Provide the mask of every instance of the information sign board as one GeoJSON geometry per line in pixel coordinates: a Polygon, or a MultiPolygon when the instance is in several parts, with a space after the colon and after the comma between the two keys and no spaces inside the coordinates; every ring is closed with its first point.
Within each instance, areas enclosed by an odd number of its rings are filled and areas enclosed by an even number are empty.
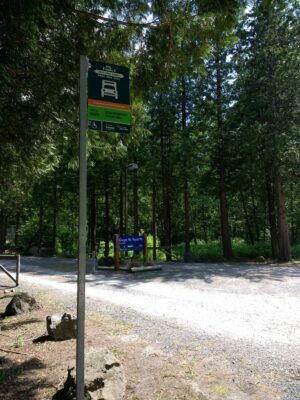
{"type": "Polygon", "coordinates": [[[89,60],[88,79],[88,119],[89,129],[105,132],[110,132],[129,133],[131,126],[131,113],[129,87],[129,68],[101,62],[89,60]]]}
{"type": "Polygon", "coordinates": [[[122,235],[120,236],[119,237],[119,251],[126,251],[143,250],[145,242],[145,240],[144,236],[130,236],[122,235]]]}

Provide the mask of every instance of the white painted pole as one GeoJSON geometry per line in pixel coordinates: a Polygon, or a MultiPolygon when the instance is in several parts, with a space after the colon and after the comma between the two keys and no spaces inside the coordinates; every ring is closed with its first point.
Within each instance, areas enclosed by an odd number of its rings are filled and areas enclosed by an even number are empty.
{"type": "Polygon", "coordinates": [[[87,201],[87,158],[86,154],[87,146],[86,141],[87,119],[87,84],[88,60],[86,56],[80,56],[80,152],[79,156],[80,166],[80,173],[79,214],[79,246],[78,269],[77,305],[77,335],[76,358],[76,400],[84,400],[84,381],[85,333],[85,286],[86,264],[86,240],[87,234],[86,229],[87,219],[86,215],[87,201]]]}

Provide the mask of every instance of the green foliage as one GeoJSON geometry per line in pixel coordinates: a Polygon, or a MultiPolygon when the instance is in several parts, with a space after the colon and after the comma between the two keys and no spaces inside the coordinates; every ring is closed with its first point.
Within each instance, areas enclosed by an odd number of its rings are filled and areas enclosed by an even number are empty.
{"type": "Polygon", "coordinates": [[[292,255],[293,259],[299,262],[300,260],[300,244],[298,244],[293,246],[292,247],[292,255]]]}
{"type": "Polygon", "coordinates": [[[36,235],[38,231],[38,216],[35,215],[30,218],[27,219],[20,229],[19,232],[20,239],[19,240],[19,246],[25,250],[27,253],[29,249],[32,245],[36,244],[36,235]]]}
{"type": "MultiPolygon", "coordinates": [[[[266,258],[266,260],[271,258],[271,250],[269,242],[257,242],[253,245],[245,243],[244,239],[233,239],[233,247],[234,253],[236,258],[240,258],[246,260],[251,260],[256,261],[260,257],[266,258]]],[[[199,257],[199,260],[203,260],[218,261],[223,260],[222,253],[222,247],[219,241],[214,241],[207,243],[202,241],[196,245],[194,244],[191,245],[191,254],[196,257],[199,257]]],[[[294,260],[300,260],[300,245],[299,244],[292,246],[292,255],[294,260]]],[[[183,251],[184,247],[182,245],[175,248],[174,253],[178,259],[183,259],[183,251]]]]}
{"type": "MultiPolygon", "coordinates": [[[[190,253],[192,257],[199,261],[223,261],[224,259],[222,253],[222,244],[218,241],[214,241],[206,243],[202,241],[198,241],[197,245],[195,244],[191,244],[191,249],[190,253]]],[[[255,260],[257,257],[262,256],[266,258],[270,258],[270,248],[269,244],[265,243],[257,243],[253,245],[246,244],[243,240],[239,239],[233,239],[233,245],[234,253],[236,258],[250,259],[255,260]]],[[[184,246],[183,244],[174,248],[174,255],[175,260],[183,260],[184,256],[184,246]]]]}
{"type": "Polygon", "coordinates": [[[60,224],[59,229],[57,233],[56,247],[55,250],[56,254],[67,257],[77,257],[78,251],[78,231],[69,225],[66,225],[60,224]]]}
{"type": "MultiPolygon", "coordinates": [[[[299,8],[295,1],[254,1],[244,12],[243,7],[249,2],[206,0],[153,2],[108,0],[49,2],[26,1],[26,8],[21,2],[6,0],[0,18],[0,54],[1,58],[0,129],[1,141],[0,164],[0,248],[5,240],[6,225],[17,225],[19,237],[18,245],[27,250],[33,245],[54,247],[57,254],[76,257],[78,236],[78,64],[79,54],[87,54],[89,58],[131,66],[133,132],[126,136],[120,134],[106,135],[88,131],[88,194],[89,246],[92,241],[92,222],[96,222],[96,242],[101,243],[98,256],[103,256],[105,242],[113,256],[112,237],[124,229],[125,167],[134,161],[140,168],[127,176],[128,218],[128,232],[148,231],[148,242],[151,247],[153,230],[157,230],[157,245],[172,249],[174,259],[181,260],[186,249],[187,232],[191,245],[190,254],[201,259],[222,260],[220,208],[221,191],[226,197],[235,257],[247,258],[270,257],[270,205],[274,199],[274,178],[279,171],[283,178],[294,257],[300,257],[299,167],[300,163],[299,118],[299,8]],[[189,210],[188,225],[185,217],[189,210]]],[[[275,232],[278,227],[280,213],[275,214],[275,232]]],[[[165,252],[158,251],[158,260],[165,260],[165,252]]]]}
{"type": "Polygon", "coordinates": [[[244,242],[246,241],[239,239],[234,239],[233,242],[234,253],[236,257],[242,257],[240,258],[250,259],[254,260],[261,256],[267,259],[271,257],[271,250],[270,245],[267,241],[266,243],[262,242],[255,243],[254,245],[248,244],[244,242]]]}
{"type": "Polygon", "coordinates": [[[222,259],[222,247],[220,242],[218,241],[214,241],[206,243],[201,241],[198,245],[192,244],[191,249],[191,254],[197,257],[202,258],[205,260],[205,258],[212,259],[222,259]]]}
{"type": "MultiPolygon", "coordinates": [[[[270,243],[258,242],[253,245],[248,244],[242,239],[233,239],[233,250],[236,258],[240,258],[246,260],[250,259],[255,261],[259,257],[261,256],[267,259],[271,257],[270,243]]],[[[198,241],[198,244],[191,244],[191,249],[190,253],[196,260],[201,261],[223,261],[224,259],[222,253],[222,244],[218,241],[213,241],[206,243],[203,241],[198,241]]],[[[174,248],[174,254],[177,260],[183,260],[184,248],[183,244],[174,248]]]]}
{"type": "MultiPolygon", "coordinates": [[[[104,252],[105,244],[103,241],[99,241],[98,246],[98,251],[97,258],[99,259],[103,257],[104,256],[104,252]]],[[[114,256],[114,247],[112,239],[109,243],[109,256],[112,257],[114,256]]]]}

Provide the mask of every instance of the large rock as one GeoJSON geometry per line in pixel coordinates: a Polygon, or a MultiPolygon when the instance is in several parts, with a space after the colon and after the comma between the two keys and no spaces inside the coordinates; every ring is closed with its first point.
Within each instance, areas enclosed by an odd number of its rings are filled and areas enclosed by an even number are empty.
{"type": "Polygon", "coordinates": [[[4,313],[4,316],[12,316],[28,312],[39,309],[41,307],[40,306],[37,302],[34,297],[31,297],[28,293],[22,292],[24,293],[19,293],[13,296],[13,297],[9,304],[8,304],[4,313]]]}
{"type": "Polygon", "coordinates": [[[77,334],[77,320],[76,316],[66,313],[62,315],[57,315],[47,316],[46,319],[47,331],[50,338],[57,341],[66,340],[76,338],[77,334]]]}
{"type": "MultiPolygon", "coordinates": [[[[121,400],[124,398],[126,386],[126,380],[123,367],[113,354],[108,349],[102,348],[94,349],[93,347],[86,355],[85,364],[85,393],[84,400],[121,400]]],[[[51,400],[76,400],[76,374],[75,367],[68,370],[68,375],[63,388],[56,393],[51,400]]]]}

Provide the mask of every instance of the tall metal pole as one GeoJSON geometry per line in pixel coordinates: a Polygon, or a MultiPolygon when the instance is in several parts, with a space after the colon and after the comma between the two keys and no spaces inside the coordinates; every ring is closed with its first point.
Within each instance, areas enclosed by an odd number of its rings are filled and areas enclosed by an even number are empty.
{"type": "Polygon", "coordinates": [[[85,286],[86,264],[86,227],[87,219],[86,215],[87,201],[87,163],[86,152],[87,146],[86,141],[87,119],[87,83],[88,61],[86,56],[80,56],[80,155],[80,173],[79,171],[80,179],[79,218],[79,246],[78,269],[77,305],[77,336],[76,359],[76,400],[84,400],[84,358],[85,354],[84,349],[85,323],[85,286]]]}
{"type": "Polygon", "coordinates": [[[128,233],[128,189],[127,185],[128,179],[128,169],[126,165],[125,170],[125,204],[125,223],[125,235],[129,234],[128,233]]]}

